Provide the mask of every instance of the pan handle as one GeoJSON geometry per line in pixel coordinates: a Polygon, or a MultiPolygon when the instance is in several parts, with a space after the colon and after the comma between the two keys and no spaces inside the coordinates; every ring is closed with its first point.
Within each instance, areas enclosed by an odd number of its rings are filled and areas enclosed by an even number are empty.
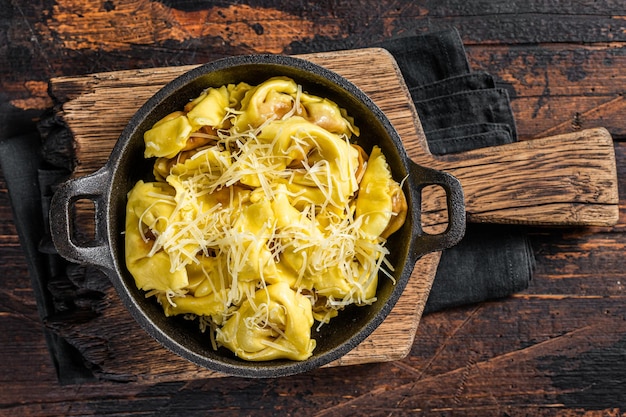
{"type": "Polygon", "coordinates": [[[460,181],[449,173],[425,167],[409,161],[410,174],[413,178],[412,189],[414,205],[413,209],[418,220],[414,222],[413,238],[414,242],[413,246],[418,256],[431,252],[440,251],[456,245],[464,236],[466,224],[466,215],[463,190],[460,181]],[[439,234],[429,234],[424,231],[421,223],[422,197],[422,190],[429,185],[438,185],[446,192],[446,198],[448,221],[446,230],[439,234]]]}
{"type": "Polygon", "coordinates": [[[81,264],[90,264],[113,270],[114,266],[110,248],[106,238],[108,234],[105,197],[110,181],[110,171],[105,167],[93,174],[84,177],[68,180],[59,187],[53,196],[50,208],[50,227],[53,242],[59,254],[67,260],[81,264]],[[80,199],[90,200],[94,203],[95,211],[95,240],[87,245],[83,246],[77,244],[73,239],[74,222],[72,214],[74,203],[80,199]]]}

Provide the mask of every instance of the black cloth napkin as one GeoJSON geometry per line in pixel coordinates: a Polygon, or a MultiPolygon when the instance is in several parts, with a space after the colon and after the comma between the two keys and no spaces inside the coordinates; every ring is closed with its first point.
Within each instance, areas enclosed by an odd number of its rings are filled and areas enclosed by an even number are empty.
{"type": "MultiPolygon", "coordinates": [[[[430,151],[434,156],[511,143],[517,140],[516,128],[507,90],[498,87],[492,75],[484,72],[472,72],[459,33],[453,28],[420,35],[394,39],[378,45],[388,50],[395,58],[404,78],[421,121],[430,151]]],[[[458,245],[443,252],[430,295],[425,308],[426,314],[452,307],[501,298],[526,289],[531,279],[534,266],[534,255],[526,232],[518,226],[469,224],[464,238],[458,245]]]]}
{"type": "MultiPolygon", "coordinates": [[[[97,302],[107,287],[106,279],[92,279],[97,273],[63,260],[55,251],[50,238],[48,224],[48,205],[56,185],[69,176],[73,167],[72,138],[66,128],[53,117],[44,117],[39,129],[21,136],[0,140],[0,165],[8,188],[17,230],[26,257],[41,318],[46,325],[44,333],[61,384],[79,383],[93,379],[92,364],[86,363],[79,352],[55,330],[55,323],[85,320],[98,312],[97,302]]],[[[389,50],[398,62],[424,126],[428,127],[426,134],[429,147],[433,154],[445,154],[516,141],[515,125],[506,92],[498,86],[488,73],[471,72],[461,40],[455,29],[438,32],[391,40],[381,45],[389,50]]],[[[469,225],[465,237],[455,248],[444,251],[425,311],[432,312],[443,309],[503,297],[525,289],[532,275],[533,256],[525,233],[516,227],[497,225],[469,225]]]]}
{"type": "MultiPolygon", "coordinates": [[[[23,251],[25,255],[40,317],[43,323],[64,312],[49,290],[56,276],[63,276],[68,263],[53,251],[44,249],[49,238],[47,215],[48,204],[51,197],[54,185],[60,183],[68,177],[70,171],[47,164],[43,152],[41,135],[35,130],[18,137],[14,137],[0,140],[0,164],[6,183],[13,211],[13,217],[23,251]]],[[[60,335],[45,325],[42,330],[60,383],[65,384],[86,382],[94,379],[92,372],[85,364],[80,353],[60,335]]],[[[47,158],[54,158],[56,151],[47,154],[47,158]]]]}

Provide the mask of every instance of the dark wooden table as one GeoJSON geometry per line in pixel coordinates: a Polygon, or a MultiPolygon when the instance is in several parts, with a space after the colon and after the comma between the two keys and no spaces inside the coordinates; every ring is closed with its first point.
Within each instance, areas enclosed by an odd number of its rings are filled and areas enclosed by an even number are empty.
{"type": "MultiPolygon", "coordinates": [[[[14,224],[5,179],[0,177],[0,414],[27,416],[96,415],[386,415],[548,416],[620,416],[626,414],[626,201],[620,200],[620,220],[615,227],[533,229],[531,238],[538,265],[529,289],[506,299],[427,315],[421,321],[412,350],[406,358],[395,362],[322,369],[303,375],[271,380],[224,378],[147,384],[104,381],[59,386],[45,340],[25,259],[14,224]]],[[[393,36],[455,26],[462,36],[473,69],[489,71],[509,90],[521,140],[603,126],[613,135],[622,197],[626,194],[626,7],[621,0],[544,2],[507,0],[498,2],[450,0],[422,1],[301,2],[263,1],[177,2],[138,0],[92,2],[60,0],[53,2],[4,2],[0,4],[0,134],[7,138],[33,129],[36,120],[53,104],[47,92],[49,78],[105,71],[196,64],[229,55],[258,52],[295,54],[364,47],[393,36]]]]}

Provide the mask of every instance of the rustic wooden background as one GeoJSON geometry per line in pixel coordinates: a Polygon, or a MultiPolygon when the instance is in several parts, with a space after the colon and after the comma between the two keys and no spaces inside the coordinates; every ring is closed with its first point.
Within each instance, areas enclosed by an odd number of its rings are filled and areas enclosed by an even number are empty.
{"type": "Polygon", "coordinates": [[[83,415],[335,415],[442,415],[491,416],[618,416],[626,414],[626,261],[626,180],[626,101],[626,6],[622,0],[552,1],[405,0],[387,1],[226,1],[68,0],[20,2],[0,1],[0,136],[12,136],[33,128],[35,121],[53,104],[47,92],[49,78],[105,71],[196,64],[229,55],[256,52],[296,54],[365,47],[389,37],[455,26],[463,38],[473,69],[491,72],[510,93],[520,136],[524,140],[600,126],[608,128],[614,139],[620,185],[620,220],[615,227],[537,229],[531,234],[538,267],[528,290],[508,299],[424,316],[409,356],[401,361],[319,370],[308,374],[275,380],[250,380],[234,378],[153,384],[106,382],[59,386],[45,342],[24,258],[13,222],[4,178],[0,177],[0,351],[0,414],[31,416],[83,415]]]}

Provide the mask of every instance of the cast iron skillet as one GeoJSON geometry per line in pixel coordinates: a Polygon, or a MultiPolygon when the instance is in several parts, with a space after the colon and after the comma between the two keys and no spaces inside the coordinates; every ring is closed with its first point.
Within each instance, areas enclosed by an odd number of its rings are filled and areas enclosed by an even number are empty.
{"type": "Polygon", "coordinates": [[[342,77],[311,62],[292,57],[272,55],[251,55],[227,58],[198,67],[173,80],[150,99],[137,111],[121,134],[105,166],[91,175],[70,180],[62,185],[55,194],[51,206],[51,231],[57,251],[70,261],[98,266],[109,276],[125,306],[140,325],[162,345],[184,358],[203,367],[231,375],[250,377],[274,377],[304,372],[336,360],[363,341],[387,316],[404,289],[416,262],[424,254],[453,246],[462,238],[465,228],[464,198],[460,183],[451,175],[417,165],[408,158],[399,136],[385,115],[362,91],[342,77]],[[307,92],[333,100],[348,111],[361,131],[358,143],[369,153],[374,144],[380,145],[397,181],[409,176],[403,186],[410,208],[405,225],[389,239],[390,260],[394,267],[395,284],[387,277],[381,275],[376,301],[372,306],[348,308],[318,332],[314,329],[311,334],[318,342],[312,358],[300,362],[284,360],[265,362],[249,362],[238,359],[226,349],[213,350],[207,336],[198,330],[197,323],[175,318],[166,318],[160,306],[136,287],[133,278],[125,267],[124,240],[126,194],[139,179],[151,180],[152,162],[143,160],[143,133],[164,116],[183,107],[189,99],[198,96],[203,89],[243,81],[254,85],[276,75],[292,77],[307,92]],[[428,185],[436,185],[445,189],[448,208],[448,228],[443,234],[431,235],[423,232],[420,220],[421,190],[428,185]],[[73,240],[72,208],[78,199],[91,199],[95,206],[96,241],[90,246],[79,246],[73,240]]]}

